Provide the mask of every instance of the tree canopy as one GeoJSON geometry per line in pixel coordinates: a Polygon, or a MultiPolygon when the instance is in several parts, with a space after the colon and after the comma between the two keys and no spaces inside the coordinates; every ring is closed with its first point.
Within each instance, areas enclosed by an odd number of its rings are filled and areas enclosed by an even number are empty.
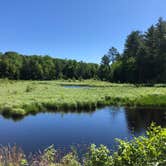
{"type": "Polygon", "coordinates": [[[124,51],[121,55],[111,66],[111,76],[110,81],[121,82],[143,83],[165,83],[166,81],[166,21],[165,21],[161,18],[159,18],[158,22],[156,25],[152,25],[146,32],[142,33],[139,31],[133,31],[127,38],[125,43],[125,47],[124,51]]]}
{"type": "Polygon", "coordinates": [[[64,79],[88,79],[93,78],[93,79],[97,78],[97,74],[99,66],[97,64],[81,62],[78,62],[74,60],[68,60],[58,59],[47,56],[39,56],[35,55],[29,56],[22,55],[15,52],[8,52],[0,54],[0,78],[18,79],[29,80],[41,80],[64,79]]]}

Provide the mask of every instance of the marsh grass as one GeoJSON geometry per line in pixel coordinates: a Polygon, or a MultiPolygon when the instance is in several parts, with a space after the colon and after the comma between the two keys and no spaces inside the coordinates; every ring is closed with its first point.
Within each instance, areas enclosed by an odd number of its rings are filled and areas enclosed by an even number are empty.
{"type": "Polygon", "coordinates": [[[27,156],[24,153],[21,148],[19,148],[16,146],[11,146],[7,145],[9,146],[1,146],[0,149],[0,166],[81,166],[81,165],[78,160],[79,160],[76,152],[71,149],[71,150],[69,153],[65,154],[62,155],[60,151],[55,150],[53,145],[52,145],[43,151],[38,151],[37,153],[33,154],[32,153],[27,156]]]}
{"type": "Polygon", "coordinates": [[[1,146],[0,149],[0,166],[22,166],[20,165],[24,166],[23,165],[25,166],[27,162],[26,163],[25,155],[21,149],[16,146],[10,147],[12,146],[7,145],[9,146],[1,146]]]}
{"type": "Polygon", "coordinates": [[[4,80],[0,80],[0,112],[7,116],[22,116],[30,114],[34,114],[39,112],[52,111],[82,111],[80,110],[92,111],[99,107],[110,105],[118,106],[141,107],[166,107],[166,89],[163,85],[159,86],[148,87],[142,86],[138,87],[132,84],[115,84],[93,80],[87,80],[79,81],[75,80],[74,82],[61,80],[57,81],[18,81],[4,80]],[[94,88],[65,88],[61,85],[70,85],[89,86],[94,88]]]}

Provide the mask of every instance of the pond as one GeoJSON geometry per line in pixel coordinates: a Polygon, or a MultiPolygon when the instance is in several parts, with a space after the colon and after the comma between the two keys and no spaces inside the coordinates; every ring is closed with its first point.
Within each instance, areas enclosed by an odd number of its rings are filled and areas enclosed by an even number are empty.
{"type": "Polygon", "coordinates": [[[78,145],[84,147],[88,146],[91,143],[108,145],[107,146],[114,149],[115,145],[115,138],[127,139],[131,139],[133,136],[133,134],[137,136],[145,134],[145,130],[150,124],[153,121],[162,126],[166,126],[166,111],[154,109],[155,110],[143,109],[132,110],[124,108],[104,107],[106,108],[98,109],[95,112],[89,113],[43,113],[35,115],[30,115],[19,121],[15,121],[12,119],[7,119],[1,116],[0,117],[0,144],[5,145],[9,144],[11,145],[16,144],[21,147],[27,153],[36,151],[40,149],[41,150],[47,147],[52,144],[54,144],[56,148],[68,148],[72,145],[78,145]]]}

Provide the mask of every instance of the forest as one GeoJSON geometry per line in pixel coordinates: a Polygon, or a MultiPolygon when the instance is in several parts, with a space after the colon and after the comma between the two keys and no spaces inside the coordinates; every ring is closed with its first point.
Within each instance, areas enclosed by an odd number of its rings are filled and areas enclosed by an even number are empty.
{"type": "MultiPolygon", "coordinates": [[[[123,54],[115,57],[115,61],[112,63],[111,67],[111,71],[110,80],[122,82],[143,83],[158,83],[162,82],[165,83],[166,81],[166,21],[165,21],[161,18],[159,18],[158,22],[156,25],[152,25],[146,32],[142,33],[139,31],[134,31],[127,37],[123,54]]],[[[114,54],[117,55],[119,54],[114,54]]]]}
{"type": "Polygon", "coordinates": [[[17,80],[19,79],[24,80],[42,80],[65,79],[96,79],[113,82],[125,83],[148,83],[152,84],[159,83],[166,83],[166,21],[159,17],[157,24],[153,25],[145,32],[136,31],[132,31],[127,37],[124,47],[124,51],[120,54],[115,47],[111,47],[108,51],[101,59],[101,64],[87,63],[80,61],[63,59],[53,58],[49,56],[43,56],[33,55],[29,56],[20,54],[16,52],[11,52],[0,53],[0,78],[7,78],[17,80]]]}

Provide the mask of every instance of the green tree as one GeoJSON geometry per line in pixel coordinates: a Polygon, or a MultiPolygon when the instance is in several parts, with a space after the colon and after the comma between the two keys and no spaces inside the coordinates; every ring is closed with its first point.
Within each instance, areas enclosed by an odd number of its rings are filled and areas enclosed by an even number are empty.
{"type": "Polygon", "coordinates": [[[111,63],[114,63],[115,61],[120,59],[120,55],[118,51],[115,47],[111,47],[108,52],[107,54],[109,58],[111,63]]]}
{"type": "Polygon", "coordinates": [[[109,80],[111,72],[110,74],[110,64],[111,60],[109,55],[104,55],[101,60],[101,64],[99,70],[99,78],[102,80],[109,80]]]}

